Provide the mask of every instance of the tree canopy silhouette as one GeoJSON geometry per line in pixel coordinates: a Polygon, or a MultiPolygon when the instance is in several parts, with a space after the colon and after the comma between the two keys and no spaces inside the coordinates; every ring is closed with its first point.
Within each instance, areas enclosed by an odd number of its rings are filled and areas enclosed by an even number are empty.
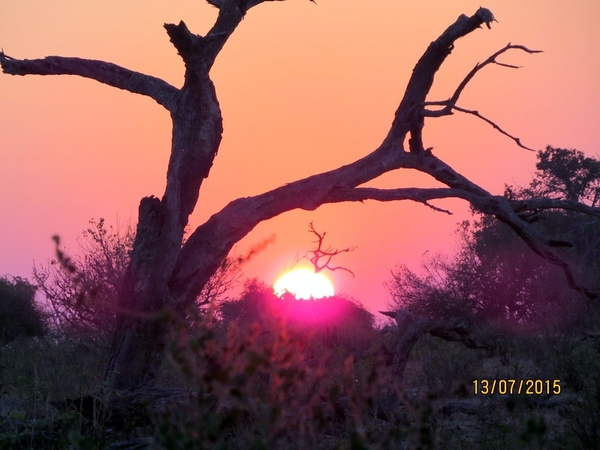
{"type": "Polygon", "coordinates": [[[28,281],[17,277],[13,278],[3,277],[0,280],[0,344],[4,344],[13,340],[21,336],[38,336],[43,335],[46,331],[45,317],[35,301],[35,286],[31,285],[28,281]]]}
{"type": "MultiPolygon", "coordinates": [[[[529,251],[526,245],[504,224],[493,216],[480,215],[476,220],[463,222],[458,230],[460,246],[456,254],[446,257],[437,254],[425,261],[419,273],[402,265],[393,271],[388,287],[392,298],[391,309],[407,309],[418,316],[439,319],[459,318],[521,330],[568,330],[583,324],[590,316],[580,294],[568,288],[561,277],[560,268],[529,251]]],[[[566,200],[571,196],[574,201],[596,203],[600,173],[594,169],[600,163],[597,159],[584,156],[580,151],[549,147],[538,152],[537,175],[527,187],[506,186],[506,198],[526,199],[538,192],[553,196],[558,200],[566,200]]],[[[527,211],[522,217],[541,233],[557,241],[568,241],[575,255],[570,266],[592,289],[599,289],[598,271],[600,263],[600,220],[581,213],[557,210],[527,211]]]]}

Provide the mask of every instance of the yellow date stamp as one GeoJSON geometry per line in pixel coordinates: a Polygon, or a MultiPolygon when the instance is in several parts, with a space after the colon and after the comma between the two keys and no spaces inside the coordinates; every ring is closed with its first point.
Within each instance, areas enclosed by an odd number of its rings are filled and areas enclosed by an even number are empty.
{"type": "Polygon", "coordinates": [[[528,395],[550,395],[548,394],[558,395],[562,393],[561,380],[555,379],[489,379],[475,379],[473,382],[474,395],[479,395],[511,395],[515,394],[519,395],[523,394],[528,395]]]}

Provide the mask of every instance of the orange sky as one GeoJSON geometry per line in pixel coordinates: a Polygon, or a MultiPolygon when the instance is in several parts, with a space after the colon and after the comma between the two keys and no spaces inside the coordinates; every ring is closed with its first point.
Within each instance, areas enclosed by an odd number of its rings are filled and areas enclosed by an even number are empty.
{"type": "MultiPolygon", "coordinates": [[[[428,44],[462,13],[474,14],[481,1],[376,1],[318,0],[318,6],[306,0],[265,3],[251,10],[221,54],[212,72],[222,108],[225,128],[223,143],[190,224],[195,227],[234,198],[260,193],[290,181],[353,161],[374,149],[385,136],[413,66],[428,44]]],[[[0,272],[29,277],[33,261],[42,262],[53,256],[52,234],[59,233],[70,249],[77,249],[76,237],[91,218],[105,217],[109,223],[135,221],[140,197],[163,194],[170,135],[168,112],[151,100],[76,77],[16,77],[0,74],[0,272]]],[[[598,155],[597,123],[600,110],[600,26],[600,3],[596,0],[527,0],[492,0],[482,5],[492,10],[499,22],[461,39],[437,78],[430,100],[444,100],[473,65],[510,42],[546,51],[541,55],[507,54],[502,60],[524,66],[518,70],[489,66],[467,89],[460,105],[491,117],[530,146],[541,149],[548,144],[582,150],[591,156],[598,155]]],[[[412,203],[379,204],[375,203],[324,206],[313,212],[292,211],[257,227],[237,248],[238,254],[275,233],[277,241],[244,267],[245,274],[271,282],[299,255],[310,249],[309,221],[319,230],[326,230],[333,247],[357,246],[354,252],[338,260],[357,274],[354,280],[345,273],[332,274],[337,289],[357,298],[372,310],[383,308],[388,300],[382,284],[398,262],[416,267],[423,252],[451,249],[457,222],[469,211],[464,202],[444,201],[436,205],[453,210],[451,217],[412,203]]],[[[183,73],[182,65],[161,24],[184,19],[192,31],[204,34],[217,11],[199,1],[127,1],[84,2],[49,0],[4,0],[0,4],[0,46],[10,57],[27,58],[57,55],[102,59],[160,77],[179,87],[183,73]]],[[[473,117],[452,116],[425,123],[425,146],[433,146],[435,154],[490,191],[501,193],[505,182],[527,184],[535,168],[535,156],[473,117]]],[[[375,186],[435,186],[426,178],[408,170],[384,176],[375,186]]]]}

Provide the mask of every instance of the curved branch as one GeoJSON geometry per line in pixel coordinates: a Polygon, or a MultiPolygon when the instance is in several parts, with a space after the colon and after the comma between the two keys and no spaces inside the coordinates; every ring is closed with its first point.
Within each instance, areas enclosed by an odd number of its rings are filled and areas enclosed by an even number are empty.
{"type": "MultiPolygon", "coordinates": [[[[509,200],[502,196],[494,196],[456,172],[449,166],[434,156],[430,154],[428,157],[416,158],[409,162],[417,164],[413,168],[429,174],[439,181],[452,188],[458,189],[462,191],[463,198],[467,199],[476,209],[484,213],[493,215],[501,221],[510,226],[525,243],[536,253],[550,262],[561,267],[571,288],[584,294],[589,299],[594,301],[598,299],[599,293],[591,291],[576,281],[574,274],[569,264],[555,252],[554,247],[563,246],[564,243],[547,239],[516,213],[515,208],[524,206],[521,202],[509,200]]],[[[569,202],[569,209],[575,209],[574,202],[569,202]]],[[[590,207],[582,205],[579,209],[583,211],[590,207]]],[[[553,203],[548,202],[546,207],[551,208],[553,203]]],[[[540,198],[540,204],[547,201],[540,198]]]]}
{"type": "Polygon", "coordinates": [[[243,19],[248,9],[248,7],[243,0],[224,0],[220,8],[218,17],[214,25],[207,34],[205,39],[206,41],[204,50],[204,54],[209,67],[211,67],[219,53],[229,38],[243,19]]]}
{"type": "Polygon", "coordinates": [[[178,89],[166,82],[162,79],[124,68],[115,64],[102,61],[70,57],[51,56],[40,59],[28,60],[20,60],[11,57],[0,51],[0,63],[4,73],[14,75],[75,75],[92,79],[107,85],[150,97],[168,110],[172,109],[178,89]]]}
{"type": "MultiPolygon", "coordinates": [[[[324,179],[335,179],[345,170],[356,169],[356,164],[298,181],[257,196],[238,199],[230,203],[195,230],[182,249],[170,282],[171,293],[182,307],[190,304],[199,288],[227,255],[233,246],[261,222],[293,209],[311,210],[320,205],[345,201],[362,201],[370,199],[379,201],[410,200],[424,203],[432,199],[457,197],[467,200],[477,209],[484,213],[493,215],[511,227],[527,244],[533,251],[552,263],[561,267],[571,288],[583,293],[593,301],[599,296],[578,283],[569,264],[554,251],[557,242],[545,238],[535,228],[519,217],[515,210],[524,208],[527,204],[522,201],[511,201],[501,196],[494,196],[473,183],[462,182],[462,177],[437,158],[404,153],[405,168],[419,161],[414,167],[454,186],[450,188],[406,188],[400,189],[352,188],[347,186],[333,187],[324,196],[321,190],[324,179]]],[[[534,199],[528,203],[554,207],[562,203],[551,203],[543,199],[534,199]]],[[[577,208],[574,204],[565,205],[573,209],[577,208]]],[[[580,210],[586,210],[585,204],[580,210]]]]}
{"type": "Polygon", "coordinates": [[[211,5],[216,6],[219,10],[219,15],[214,25],[205,37],[205,55],[211,66],[228,39],[243,19],[248,10],[262,3],[270,1],[285,1],[283,0],[207,0],[211,5]]]}
{"type": "MultiPolygon", "coordinates": [[[[463,198],[471,202],[481,202],[480,195],[465,189],[415,188],[395,189],[389,190],[370,188],[354,188],[342,185],[335,186],[336,180],[352,180],[361,179],[365,176],[362,164],[363,159],[353,164],[328,172],[297,181],[256,196],[237,199],[231,202],[192,233],[180,253],[169,284],[173,298],[184,308],[193,302],[197,292],[213,271],[227,255],[233,246],[261,222],[293,209],[313,210],[320,205],[345,201],[363,201],[369,199],[384,201],[401,200],[412,200],[426,204],[427,200],[454,197],[463,198]]],[[[398,159],[408,166],[413,166],[415,160],[431,159],[409,153],[396,153],[398,159]]],[[[387,171],[380,168],[369,172],[370,178],[374,178],[387,171]]]]}
{"type": "Polygon", "coordinates": [[[523,51],[529,54],[541,53],[544,51],[538,50],[532,50],[522,45],[513,45],[509,43],[509,44],[492,55],[482,63],[478,63],[467,75],[459,85],[449,101],[449,105],[455,105],[466,86],[479,70],[490,64],[495,64],[504,67],[517,69],[519,66],[498,62],[496,58],[509,50],[513,50],[514,49],[523,51]]]}
{"type": "Polygon", "coordinates": [[[414,68],[404,96],[396,113],[392,128],[386,139],[395,142],[397,146],[402,144],[408,132],[412,135],[409,144],[411,152],[420,152],[424,151],[422,139],[422,129],[424,125],[423,114],[423,108],[428,94],[433,84],[434,76],[453,49],[455,41],[480,27],[484,23],[489,27],[494,18],[493,14],[487,8],[480,8],[473,16],[469,17],[462,15],[435,40],[429,46],[414,68]]]}
{"type": "Polygon", "coordinates": [[[213,26],[204,37],[196,34],[191,33],[182,20],[178,25],[170,24],[164,25],[174,45],[183,59],[188,70],[208,72],[214,63],[220,51],[242,20],[249,9],[266,1],[278,1],[276,0],[208,0],[209,4],[219,9],[218,16],[213,26]]]}
{"type": "Polygon", "coordinates": [[[475,110],[470,110],[454,105],[450,105],[448,101],[435,101],[431,102],[426,102],[425,106],[430,106],[434,105],[441,106],[446,106],[442,109],[433,111],[424,109],[424,117],[440,117],[454,114],[453,110],[473,115],[481,119],[491,125],[496,130],[515,141],[519,147],[523,148],[530,151],[535,151],[535,150],[523,145],[518,137],[516,137],[507,132],[494,122],[481,114],[475,110]]]}
{"type": "Polygon", "coordinates": [[[460,319],[440,320],[436,320],[423,317],[417,317],[404,308],[398,311],[378,311],[383,315],[395,319],[396,323],[396,327],[390,327],[387,331],[391,331],[395,338],[391,348],[384,348],[384,351],[392,356],[392,363],[393,373],[400,378],[403,378],[404,371],[410,356],[411,351],[422,335],[428,333],[436,337],[452,342],[459,342],[471,349],[484,349],[485,345],[473,339],[470,335],[470,330],[468,324],[460,319]]]}

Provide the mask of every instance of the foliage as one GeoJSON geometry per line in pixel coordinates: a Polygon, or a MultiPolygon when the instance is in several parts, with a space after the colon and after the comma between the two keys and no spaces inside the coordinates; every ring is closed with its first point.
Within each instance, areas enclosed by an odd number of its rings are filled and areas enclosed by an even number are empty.
{"type": "Polygon", "coordinates": [[[243,328],[232,325],[225,331],[219,328],[192,331],[182,327],[169,352],[172,362],[186,374],[193,390],[188,402],[165,415],[156,435],[157,448],[212,448],[388,448],[412,430],[414,439],[418,439],[418,434],[409,421],[410,413],[401,409],[404,399],[401,388],[375,356],[367,361],[357,361],[351,356],[345,357],[331,348],[310,351],[312,336],[280,321],[267,330],[256,324],[243,328]],[[384,424],[375,419],[377,411],[387,419],[384,424]]]}
{"type": "Polygon", "coordinates": [[[0,345],[12,341],[20,336],[42,336],[45,332],[45,318],[35,300],[36,288],[26,280],[19,277],[10,278],[3,276],[0,280],[0,345]]]}
{"type": "MultiPolygon", "coordinates": [[[[118,293],[130,261],[135,234],[130,225],[123,231],[107,225],[102,217],[99,221],[90,220],[90,227],[82,232],[79,256],[69,257],[57,246],[57,258],[52,260],[48,264],[34,267],[33,274],[37,287],[44,296],[50,311],[49,317],[54,331],[60,333],[91,333],[110,334],[114,328],[118,309],[117,305],[118,293]]],[[[232,259],[226,259],[206,284],[196,302],[196,306],[200,307],[222,301],[227,293],[235,284],[239,276],[239,265],[232,259]]]]}
{"type": "Polygon", "coordinates": [[[597,159],[585,156],[583,152],[573,149],[564,149],[547,146],[547,148],[538,152],[538,157],[536,177],[527,189],[520,190],[518,197],[549,197],[581,202],[596,206],[600,197],[600,163],[597,159]]]}
{"type": "MultiPolygon", "coordinates": [[[[452,259],[438,255],[425,261],[420,274],[403,265],[394,271],[388,287],[392,295],[394,308],[407,308],[420,315],[438,318],[460,317],[475,320],[481,323],[493,323],[524,329],[525,325],[539,329],[565,329],[582,323],[588,310],[576,292],[568,288],[560,268],[531,252],[525,244],[508,226],[491,216],[482,215],[475,221],[462,223],[458,231],[460,242],[459,249],[452,259]]],[[[596,168],[600,163],[594,159],[584,157],[580,151],[549,148],[539,152],[536,177],[527,189],[507,187],[506,195],[516,199],[526,199],[528,195],[553,193],[561,199],[596,202],[600,173],[596,168]]],[[[551,210],[536,212],[526,217],[532,226],[550,239],[569,242],[573,248],[568,250],[575,272],[593,288],[600,287],[598,272],[600,261],[600,219],[578,213],[551,210]]]]}
{"type": "Polygon", "coordinates": [[[521,241],[512,238],[511,232],[498,223],[498,228],[481,229],[481,224],[472,225],[465,223],[462,229],[461,248],[453,261],[438,255],[423,262],[423,276],[402,265],[392,273],[392,278],[388,285],[392,295],[392,308],[407,308],[418,316],[442,319],[459,318],[498,326],[523,329],[527,326],[553,327],[570,323],[569,318],[576,320],[583,305],[577,302],[577,297],[566,285],[559,270],[529,251],[521,241]],[[488,240],[485,253],[478,253],[476,239],[493,239],[502,235],[507,239],[500,247],[492,247],[488,240]]]}
{"type": "Polygon", "coordinates": [[[62,449],[66,448],[83,449],[103,448],[104,439],[100,434],[102,424],[97,421],[93,422],[82,416],[75,408],[57,409],[55,405],[67,398],[78,397],[98,389],[102,381],[102,375],[108,353],[108,346],[100,340],[93,341],[71,337],[67,339],[58,339],[49,336],[41,338],[22,338],[5,345],[0,353],[0,385],[2,394],[0,398],[0,448],[39,449],[62,449]]]}
{"type": "MultiPolygon", "coordinates": [[[[597,333],[581,339],[568,339],[563,336],[524,338],[503,335],[503,349],[509,354],[505,361],[494,352],[467,349],[462,345],[426,336],[417,343],[401,386],[380,354],[371,350],[355,358],[338,345],[316,347],[311,334],[285,324],[273,324],[270,333],[256,326],[243,327],[231,326],[225,330],[217,320],[204,322],[214,325],[197,329],[180,322],[168,349],[169,362],[162,371],[183,373],[176,391],[161,383],[155,391],[178,392],[176,396],[146,403],[135,419],[117,426],[99,410],[90,415],[72,398],[86,400],[102,386],[102,369],[108,356],[108,344],[101,347],[84,339],[19,339],[5,346],[0,356],[0,384],[4,393],[0,401],[0,448],[55,449],[149,448],[154,449],[244,449],[248,448],[315,449],[387,448],[484,449],[528,449],[597,448],[600,443],[597,431],[600,363],[597,333]],[[561,379],[564,390],[559,396],[473,396],[472,379],[507,379],[540,378],[561,379]]],[[[381,347],[382,335],[372,335],[374,349],[381,347]]]]}
{"type": "Polygon", "coordinates": [[[61,333],[101,332],[108,333],[113,330],[116,314],[117,294],[129,261],[134,235],[133,229],[129,226],[122,232],[106,225],[104,219],[90,221],[90,227],[83,232],[80,244],[81,256],[68,259],[57,246],[57,258],[50,261],[47,265],[34,267],[33,276],[38,288],[45,297],[50,310],[53,329],[61,333]]]}

